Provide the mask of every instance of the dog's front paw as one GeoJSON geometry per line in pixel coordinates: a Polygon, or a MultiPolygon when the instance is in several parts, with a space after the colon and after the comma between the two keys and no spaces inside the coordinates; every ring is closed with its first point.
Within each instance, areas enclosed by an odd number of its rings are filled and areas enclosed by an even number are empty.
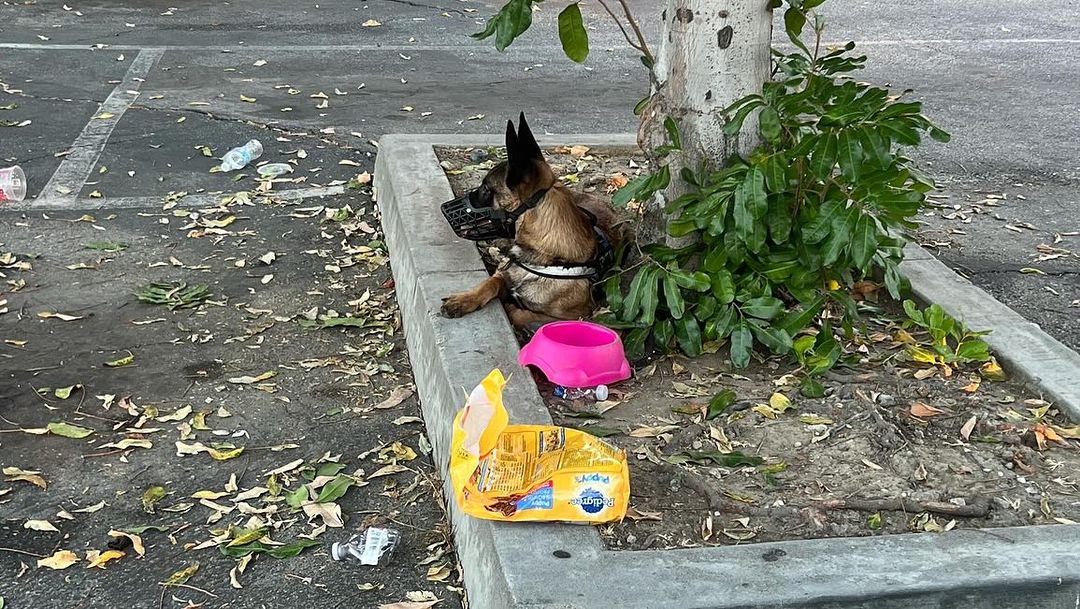
{"type": "Polygon", "coordinates": [[[473,312],[477,309],[470,295],[466,293],[453,294],[443,299],[443,304],[441,308],[442,314],[449,318],[458,318],[473,312]]]}

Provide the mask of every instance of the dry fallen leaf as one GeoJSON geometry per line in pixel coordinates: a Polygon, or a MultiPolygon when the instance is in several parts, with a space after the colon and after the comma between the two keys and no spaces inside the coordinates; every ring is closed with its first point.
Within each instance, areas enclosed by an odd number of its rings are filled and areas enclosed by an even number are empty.
{"type": "Polygon", "coordinates": [[[108,535],[115,538],[126,538],[130,540],[134,549],[139,556],[145,556],[145,548],[141,537],[138,535],[116,530],[109,530],[108,535]]]}
{"type": "Polygon", "coordinates": [[[656,437],[662,434],[677,430],[680,427],[676,425],[662,425],[658,426],[643,426],[630,431],[628,435],[632,437],[644,438],[651,437],[656,437]]]}
{"type": "Polygon", "coordinates": [[[80,560],[75,553],[68,550],[61,550],[56,552],[50,557],[37,560],[37,566],[58,570],[66,569],[80,560]]]}
{"type": "Polygon", "coordinates": [[[380,22],[374,19],[370,19],[360,24],[364,27],[378,27],[382,25],[380,22]]]}
{"type": "Polygon", "coordinates": [[[640,511],[633,507],[629,507],[626,513],[626,518],[627,518],[633,521],[662,521],[662,512],[654,512],[640,511]]]}
{"type": "Polygon", "coordinates": [[[23,481],[31,483],[43,489],[47,489],[47,482],[40,475],[40,471],[23,470],[17,467],[8,466],[3,468],[2,473],[9,478],[5,481],[23,481]]]}
{"type": "Polygon", "coordinates": [[[63,321],[72,321],[82,319],[84,318],[81,316],[77,316],[56,312],[39,312],[37,317],[44,319],[49,319],[53,318],[62,320],[63,321]]]}
{"type": "Polygon", "coordinates": [[[92,558],[88,557],[89,562],[86,568],[90,568],[95,567],[104,569],[107,562],[119,559],[126,556],[125,552],[117,550],[107,550],[92,558]]]}
{"type": "Polygon", "coordinates": [[[46,520],[27,520],[24,524],[24,528],[32,530],[55,532],[61,532],[53,524],[46,520]]]}
{"type": "Polygon", "coordinates": [[[381,402],[374,406],[374,409],[388,409],[396,407],[413,394],[413,389],[409,386],[399,386],[393,390],[389,396],[381,402]]]}
{"type": "Polygon", "coordinates": [[[914,416],[924,418],[926,418],[944,414],[944,410],[931,406],[923,402],[917,401],[912,404],[910,408],[910,413],[914,416]]]}
{"type": "Polygon", "coordinates": [[[961,428],[960,432],[961,436],[964,440],[968,440],[977,422],[977,416],[972,415],[968,420],[961,428]]]}
{"type": "Polygon", "coordinates": [[[428,609],[441,602],[441,598],[435,600],[418,602],[412,601],[403,601],[387,604],[379,605],[379,609],[428,609]]]}
{"type": "Polygon", "coordinates": [[[879,465],[865,458],[860,461],[864,464],[872,469],[880,471],[884,469],[879,465]]]}

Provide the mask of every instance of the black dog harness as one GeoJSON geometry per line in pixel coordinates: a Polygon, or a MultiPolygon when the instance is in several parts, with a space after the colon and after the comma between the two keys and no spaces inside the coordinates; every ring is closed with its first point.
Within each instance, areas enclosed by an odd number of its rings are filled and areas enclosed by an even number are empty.
{"type": "MultiPolygon", "coordinates": [[[[471,193],[445,203],[441,207],[444,216],[459,237],[475,241],[483,241],[502,238],[514,238],[516,231],[516,222],[526,212],[537,207],[548,194],[548,189],[542,189],[532,195],[511,212],[484,206],[472,205],[471,193]]],[[[614,253],[610,241],[598,224],[598,220],[594,214],[584,208],[578,207],[590,220],[596,243],[594,256],[586,262],[562,262],[551,265],[536,265],[524,262],[521,250],[515,245],[511,250],[509,258],[511,263],[537,276],[554,279],[590,279],[597,282],[614,261],[614,253]]]]}

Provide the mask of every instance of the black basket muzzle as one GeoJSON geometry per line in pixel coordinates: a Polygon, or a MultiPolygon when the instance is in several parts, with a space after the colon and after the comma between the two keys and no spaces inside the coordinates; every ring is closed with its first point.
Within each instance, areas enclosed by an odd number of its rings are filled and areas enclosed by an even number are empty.
{"type": "Polygon", "coordinates": [[[482,241],[514,237],[517,216],[490,206],[475,206],[472,201],[473,192],[469,192],[458,198],[446,202],[441,205],[441,211],[449,224],[458,237],[474,241],[482,241]]]}

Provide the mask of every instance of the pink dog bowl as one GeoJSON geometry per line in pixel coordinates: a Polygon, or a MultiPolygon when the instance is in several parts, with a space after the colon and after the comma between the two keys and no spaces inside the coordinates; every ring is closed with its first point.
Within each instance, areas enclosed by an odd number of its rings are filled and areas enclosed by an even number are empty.
{"type": "Polygon", "coordinates": [[[539,329],[529,343],[520,350],[518,360],[522,366],[534,366],[540,369],[550,382],[567,387],[594,387],[601,384],[609,384],[624,380],[631,376],[631,370],[618,334],[605,326],[583,321],[561,321],[547,324],[539,329]]]}

